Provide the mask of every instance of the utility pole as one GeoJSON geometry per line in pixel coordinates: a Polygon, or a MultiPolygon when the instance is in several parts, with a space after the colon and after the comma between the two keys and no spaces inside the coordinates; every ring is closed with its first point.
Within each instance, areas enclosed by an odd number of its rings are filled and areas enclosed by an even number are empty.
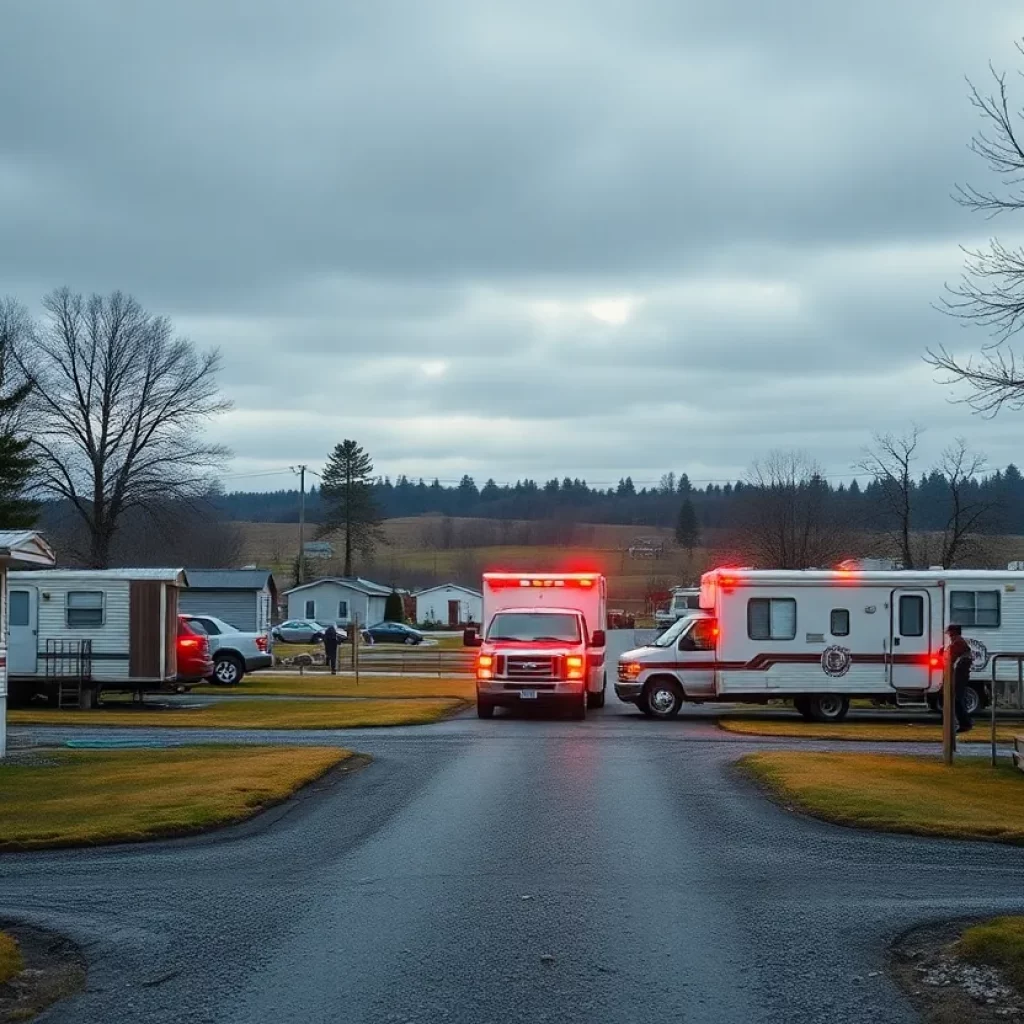
{"type": "Polygon", "coordinates": [[[304,581],[304,543],[305,521],[305,477],[307,466],[303,464],[297,468],[292,467],[292,472],[297,472],[300,477],[300,499],[299,522],[299,540],[297,570],[296,576],[298,585],[303,585],[304,581]]]}

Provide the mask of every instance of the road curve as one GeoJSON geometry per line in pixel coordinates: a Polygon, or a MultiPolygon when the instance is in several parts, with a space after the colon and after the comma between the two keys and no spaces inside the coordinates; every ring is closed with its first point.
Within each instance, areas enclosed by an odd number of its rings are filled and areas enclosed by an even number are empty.
{"type": "Polygon", "coordinates": [[[188,841],[0,858],[0,907],[5,913],[66,932],[82,944],[91,965],[87,992],[49,1013],[47,1022],[393,1022],[616,1021],[787,1022],[905,1022],[916,1018],[883,972],[885,942],[911,924],[938,917],[1019,910],[1024,849],[864,834],[788,815],[739,778],[730,764],[752,744],[696,724],[651,722],[611,707],[585,722],[460,719],[421,729],[352,731],[332,738],[374,754],[375,762],[357,774],[332,776],[299,799],[244,826],[188,841]]]}

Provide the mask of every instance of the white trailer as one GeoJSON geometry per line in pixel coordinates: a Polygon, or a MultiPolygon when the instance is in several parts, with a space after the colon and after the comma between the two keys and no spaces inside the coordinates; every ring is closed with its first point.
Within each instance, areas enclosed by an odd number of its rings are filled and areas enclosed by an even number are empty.
{"type": "Polygon", "coordinates": [[[44,693],[53,703],[90,707],[102,690],[144,692],[176,690],[177,668],[178,598],[180,589],[187,586],[187,576],[183,569],[137,569],[12,571],[9,575],[8,614],[8,671],[11,694],[21,699],[44,693]]]}
{"type": "Polygon", "coordinates": [[[575,717],[584,718],[587,709],[604,705],[606,682],[605,660],[606,580],[597,573],[490,572],[483,575],[482,636],[469,629],[466,633],[466,645],[480,647],[477,663],[477,706],[479,717],[490,718],[497,706],[513,707],[526,702],[556,702],[569,707],[575,717]]]}
{"type": "Polygon", "coordinates": [[[853,697],[896,703],[936,703],[941,689],[944,630],[949,623],[959,623],[975,654],[971,703],[978,707],[988,700],[993,657],[1007,656],[995,665],[997,678],[1017,679],[1017,655],[1024,656],[1024,572],[973,570],[885,571],[790,571],[717,569],[702,576],[699,612],[680,620],[650,646],[625,653],[619,659],[616,695],[651,715],[667,717],[677,714],[684,701],[762,702],[787,697],[804,716],[825,721],[843,719],[853,697]]]}

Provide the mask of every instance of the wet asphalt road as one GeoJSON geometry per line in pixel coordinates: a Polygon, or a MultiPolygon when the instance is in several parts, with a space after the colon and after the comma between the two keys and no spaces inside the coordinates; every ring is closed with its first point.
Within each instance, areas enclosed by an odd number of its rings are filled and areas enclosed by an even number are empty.
{"type": "MultiPolygon", "coordinates": [[[[188,841],[0,857],[0,912],[67,933],[81,944],[91,965],[87,992],[45,1014],[47,1022],[229,1022],[235,1024],[347,1022],[668,1022],[907,1022],[916,1017],[885,975],[885,945],[904,929],[926,920],[1024,909],[1024,849],[864,834],[793,816],[760,796],[731,766],[742,753],[779,744],[719,732],[700,709],[685,721],[652,723],[613,698],[583,724],[548,718],[454,719],[434,726],[322,733],[248,733],[187,730],[95,730],[102,737],[147,735],[156,742],[293,742],[339,744],[372,754],[374,762],[356,773],[337,773],[249,824],[188,841]]],[[[11,728],[12,748],[57,742],[56,730],[11,728]]]]}

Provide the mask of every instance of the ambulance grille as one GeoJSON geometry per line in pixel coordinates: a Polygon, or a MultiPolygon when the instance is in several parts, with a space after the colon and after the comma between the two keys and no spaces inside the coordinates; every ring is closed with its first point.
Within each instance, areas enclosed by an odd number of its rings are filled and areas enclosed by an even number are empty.
{"type": "Polygon", "coordinates": [[[558,678],[558,657],[542,656],[534,657],[509,655],[507,659],[505,676],[511,680],[549,680],[558,678]]]}

